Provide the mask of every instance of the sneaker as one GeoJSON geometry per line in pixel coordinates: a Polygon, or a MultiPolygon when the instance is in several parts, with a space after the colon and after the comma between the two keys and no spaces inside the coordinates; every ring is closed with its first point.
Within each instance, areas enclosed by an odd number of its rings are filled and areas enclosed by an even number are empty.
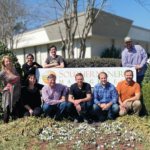
{"type": "Polygon", "coordinates": [[[81,116],[82,116],[82,117],[84,121],[84,122],[88,123],[89,121],[87,117],[85,117],[87,116],[83,114],[82,109],[81,111],[77,113],[81,116]]]}
{"type": "Polygon", "coordinates": [[[74,119],[74,123],[78,123],[80,121],[78,119],[74,119]]]}
{"type": "Polygon", "coordinates": [[[74,116],[74,123],[78,123],[79,121],[79,116],[74,116]]]}
{"type": "Polygon", "coordinates": [[[82,116],[85,123],[88,123],[89,121],[87,117],[83,116],[82,116]]]}

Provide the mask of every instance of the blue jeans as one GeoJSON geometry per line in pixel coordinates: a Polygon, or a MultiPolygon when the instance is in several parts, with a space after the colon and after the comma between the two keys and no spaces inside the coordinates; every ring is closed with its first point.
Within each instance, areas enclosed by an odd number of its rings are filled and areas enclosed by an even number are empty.
{"type": "Polygon", "coordinates": [[[108,110],[102,111],[102,108],[95,104],[93,106],[93,113],[98,116],[100,121],[101,121],[101,117],[102,119],[104,115],[107,115],[108,120],[109,119],[113,119],[115,115],[115,114],[119,113],[119,111],[120,109],[118,104],[114,104],[109,107],[108,110]],[[107,114],[108,112],[108,116],[107,114]]]}
{"type": "MultiPolygon", "coordinates": [[[[84,102],[80,103],[81,109],[83,113],[83,115],[87,116],[87,115],[92,109],[92,101],[87,101],[89,102],[84,102]]],[[[79,116],[73,103],[69,102],[68,101],[67,107],[67,111],[75,118],[79,116]]]]}
{"type": "Polygon", "coordinates": [[[43,108],[43,110],[46,115],[46,117],[50,115],[51,112],[56,112],[56,119],[60,119],[59,118],[61,115],[65,110],[67,106],[67,102],[62,102],[62,103],[55,105],[51,105],[44,103],[43,108]]]}
{"type": "Polygon", "coordinates": [[[142,86],[141,85],[142,80],[143,82],[144,75],[140,75],[142,76],[137,76],[137,83],[139,83],[140,85],[141,88],[142,86]]]}

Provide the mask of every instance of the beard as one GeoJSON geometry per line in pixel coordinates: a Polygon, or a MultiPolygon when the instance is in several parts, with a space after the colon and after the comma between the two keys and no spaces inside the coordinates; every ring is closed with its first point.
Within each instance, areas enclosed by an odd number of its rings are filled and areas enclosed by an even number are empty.
{"type": "Polygon", "coordinates": [[[131,82],[132,80],[132,78],[127,78],[126,80],[127,82],[131,82]]]}
{"type": "Polygon", "coordinates": [[[132,45],[127,45],[127,49],[132,49],[132,45]]]}

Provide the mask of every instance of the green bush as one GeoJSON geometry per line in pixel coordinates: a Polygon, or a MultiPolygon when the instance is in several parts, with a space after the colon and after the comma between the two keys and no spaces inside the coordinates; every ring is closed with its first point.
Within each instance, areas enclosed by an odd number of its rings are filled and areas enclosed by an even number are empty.
{"type": "Polygon", "coordinates": [[[117,50],[117,47],[116,49],[113,45],[112,47],[105,49],[104,52],[102,52],[101,58],[121,58],[121,50],[117,50]]]}
{"type": "Polygon", "coordinates": [[[147,53],[148,58],[150,58],[150,53],[147,53]]]}
{"type": "Polygon", "coordinates": [[[150,65],[149,65],[144,77],[143,81],[142,82],[142,87],[141,98],[140,99],[142,104],[142,108],[141,115],[150,115],[150,101],[149,103],[150,99],[150,93],[149,95],[150,91],[149,93],[150,81],[150,65]]]}
{"type": "Polygon", "coordinates": [[[145,115],[150,115],[150,83],[147,83],[143,85],[142,90],[142,96],[143,110],[145,115]]]}
{"type": "MultiPolygon", "coordinates": [[[[0,65],[3,57],[3,56],[7,55],[11,57],[13,60],[13,67],[16,68],[17,72],[21,75],[20,76],[22,80],[22,72],[21,65],[19,63],[17,58],[15,54],[11,51],[0,41],[0,65]]],[[[0,115],[4,114],[3,113],[2,106],[1,108],[2,103],[1,105],[2,101],[2,95],[0,91],[0,115]]],[[[0,82],[0,86],[2,86],[2,82],[0,82]]],[[[1,70],[1,64],[0,66],[0,72],[1,70]]]]}
{"type": "Polygon", "coordinates": [[[143,86],[148,83],[150,83],[150,65],[149,65],[144,77],[142,84],[142,86],[143,86]]]}
{"type": "Polygon", "coordinates": [[[65,64],[65,68],[74,68],[89,67],[119,67],[123,66],[121,64],[121,59],[105,58],[93,57],[95,58],[83,59],[66,59],[64,60],[65,64]]]}

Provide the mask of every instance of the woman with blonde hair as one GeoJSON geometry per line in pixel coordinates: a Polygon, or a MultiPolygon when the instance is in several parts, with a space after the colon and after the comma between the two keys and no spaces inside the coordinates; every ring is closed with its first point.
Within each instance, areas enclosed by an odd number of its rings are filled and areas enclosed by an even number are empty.
{"type": "Polygon", "coordinates": [[[9,117],[9,115],[13,112],[11,111],[16,111],[16,103],[19,99],[21,94],[20,77],[15,68],[12,67],[13,63],[13,60],[8,56],[4,56],[1,63],[2,69],[0,72],[0,80],[3,81],[3,86],[5,86],[1,89],[2,93],[2,106],[4,113],[4,123],[8,123],[9,117]]]}

